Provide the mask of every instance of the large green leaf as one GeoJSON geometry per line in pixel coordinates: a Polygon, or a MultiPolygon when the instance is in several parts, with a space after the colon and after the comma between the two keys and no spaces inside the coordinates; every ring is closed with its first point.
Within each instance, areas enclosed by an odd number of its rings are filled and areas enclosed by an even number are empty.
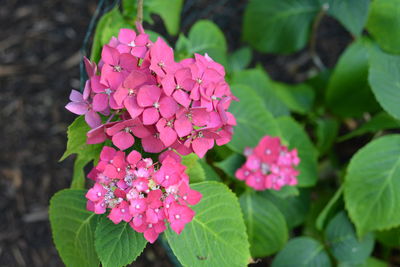
{"type": "Polygon", "coordinates": [[[368,30],[382,48],[388,52],[393,53],[400,53],[400,0],[374,0],[371,4],[369,18],[368,17],[367,28],[368,30]]]}
{"type": "Polygon", "coordinates": [[[225,266],[247,266],[250,259],[249,245],[243,218],[237,198],[226,186],[221,183],[213,182],[193,183],[192,188],[201,192],[203,196],[202,200],[196,205],[192,207],[196,213],[192,221],[187,225],[180,235],[178,235],[170,229],[165,231],[168,242],[177,258],[183,266],[197,267],[198,266],[216,267],[225,266]]]}
{"type": "Polygon", "coordinates": [[[84,267],[95,267],[99,265],[99,261],[94,246],[94,234],[98,219],[98,215],[86,210],[86,205],[85,190],[67,189],[55,194],[50,201],[49,214],[52,231],[53,239],[57,249],[65,265],[69,267],[81,266],[84,267]]]}
{"type": "Polygon", "coordinates": [[[243,47],[233,52],[230,56],[229,54],[228,60],[227,71],[230,73],[243,70],[244,69],[249,65],[252,59],[252,50],[248,47],[243,47]]]}
{"type": "Polygon", "coordinates": [[[206,53],[216,61],[221,64],[226,65],[227,61],[227,46],[224,34],[213,22],[206,20],[198,20],[192,27],[189,32],[188,37],[190,43],[190,47],[189,54],[197,53],[202,54],[206,53]]]}
{"type": "Polygon", "coordinates": [[[232,80],[232,84],[236,85],[239,84],[251,87],[258,95],[261,99],[268,110],[275,116],[287,115],[289,114],[289,110],[285,103],[280,99],[276,89],[265,71],[259,68],[249,69],[234,73],[232,80]]]}
{"type": "Polygon", "coordinates": [[[330,222],[327,227],[325,233],[327,242],[333,255],[339,262],[343,262],[355,264],[360,264],[366,261],[373,249],[374,243],[374,238],[372,234],[373,233],[369,233],[360,240],[357,238],[353,224],[349,220],[345,212],[343,211],[335,216],[330,222]]]}
{"type": "Polygon", "coordinates": [[[307,214],[310,207],[310,193],[306,190],[300,190],[298,195],[292,195],[284,197],[278,195],[273,192],[273,190],[266,190],[261,193],[262,196],[272,202],[280,211],[284,216],[289,229],[291,229],[302,224],[305,220],[307,214]]]}
{"type": "Polygon", "coordinates": [[[400,121],[395,119],[391,116],[389,115],[385,112],[380,112],[365,123],[355,130],[337,139],[341,142],[352,138],[358,136],[368,133],[375,133],[379,131],[390,129],[400,128],[400,121]]]}
{"type": "Polygon", "coordinates": [[[187,173],[190,179],[190,183],[197,183],[206,180],[205,172],[203,168],[200,163],[199,157],[195,154],[191,154],[182,157],[182,164],[186,166],[187,167],[185,172],[187,173]]]}
{"type": "Polygon", "coordinates": [[[272,82],[274,88],[276,93],[281,100],[291,111],[296,112],[301,114],[305,114],[311,110],[312,108],[315,96],[315,93],[311,86],[304,84],[291,85],[283,83],[277,82],[272,82]]]}
{"type": "Polygon", "coordinates": [[[300,160],[300,163],[297,168],[300,172],[298,179],[298,186],[302,187],[306,187],[315,185],[317,178],[317,152],[314,146],[308,136],[303,127],[290,117],[279,117],[277,121],[281,134],[284,143],[288,144],[289,149],[297,149],[300,160]]]}
{"type": "Polygon", "coordinates": [[[383,230],[398,226],[400,225],[400,135],[388,135],[375,140],[369,143],[355,154],[351,159],[345,179],[344,188],[344,194],[345,204],[350,216],[351,220],[355,223],[358,235],[362,236],[366,233],[372,230],[383,230]]]}
{"type": "Polygon", "coordinates": [[[258,51],[268,53],[289,53],[297,51],[303,48],[307,43],[312,22],[320,9],[320,5],[318,0],[302,0],[298,1],[288,0],[251,0],[245,10],[244,19],[243,36],[244,40],[248,42],[258,51]]]}
{"type": "Polygon", "coordinates": [[[77,189],[84,188],[85,180],[83,168],[90,162],[93,160],[97,160],[100,154],[103,144],[90,145],[86,143],[86,134],[90,129],[90,128],[85,121],[84,116],[78,116],[74,121],[68,128],[67,134],[68,140],[67,144],[67,148],[60,160],[60,162],[72,154],[77,154],[77,157],[75,161],[73,177],[71,187],[77,189]]]}
{"type": "Polygon", "coordinates": [[[267,199],[253,192],[251,193],[246,193],[240,196],[239,200],[243,213],[244,217],[250,244],[251,255],[254,257],[264,257],[273,254],[282,248],[288,239],[288,229],[283,215],[275,205],[267,199]]]}
{"type": "Polygon", "coordinates": [[[230,105],[230,110],[235,116],[237,121],[237,125],[234,130],[235,131],[231,142],[226,145],[236,152],[242,154],[245,147],[255,147],[263,136],[268,135],[278,136],[280,132],[277,124],[271,113],[265,109],[263,101],[259,97],[252,88],[243,85],[231,86],[231,88],[234,95],[241,100],[237,102],[235,101],[230,105]]]}
{"type": "Polygon", "coordinates": [[[287,243],[283,250],[280,251],[275,258],[272,264],[272,267],[283,267],[294,266],[298,267],[302,266],[307,267],[330,267],[331,265],[328,255],[324,248],[324,246],[317,241],[311,238],[307,237],[299,237],[291,240],[287,243]]]}
{"type": "Polygon", "coordinates": [[[368,49],[370,42],[365,39],[359,39],[350,45],[341,56],[330,79],[326,93],[326,101],[329,108],[336,114],[342,117],[360,116],[365,112],[378,110],[378,106],[368,84],[368,49]]]}
{"type": "Polygon", "coordinates": [[[366,22],[368,15],[368,9],[370,0],[359,0],[355,1],[343,0],[322,0],[320,1],[329,5],[327,10],[328,14],[332,16],[338,20],[349,32],[356,36],[360,36],[366,22]]]}
{"type": "Polygon", "coordinates": [[[99,62],[101,56],[101,52],[103,45],[107,44],[110,40],[112,36],[118,36],[119,30],[122,28],[133,28],[129,23],[125,21],[122,15],[118,9],[118,7],[113,8],[113,9],[102,16],[97,24],[93,41],[90,58],[92,61],[99,62]]]}
{"type": "Polygon", "coordinates": [[[167,1],[163,0],[148,0],[148,7],[150,12],[158,14],[162,19],[164,23],[169,34],[173,35],[177,35],[179,30],[180,22],[180,15],[182,8],[183,0],[169,0],[167,1]]]}
{"type": "Polygon", "coordinates": [[[121,267],[131,263],[141,254],[147,243],[142,233],[139,233],[132,229],[128,223],[122,222],[116,225],[108,217],[104,217],[100,219],[95,232],[95,247],[103,267],[121,267]]]}
{"type": "Polygon", "coordinates": [[[370,62],[369,81],[376,98],[380,104],[389,114],[398,119],[400,119],[400,106],[398,105],[398,101],[400,98],[400,56],[390,55],[376,49],[371,49],[370,62]]]}

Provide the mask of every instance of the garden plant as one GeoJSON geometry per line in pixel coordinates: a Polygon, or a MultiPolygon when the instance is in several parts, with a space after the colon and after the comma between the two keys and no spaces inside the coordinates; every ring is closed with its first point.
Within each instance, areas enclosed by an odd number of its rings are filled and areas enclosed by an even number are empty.
{"type": "Polygon", "coordinates": [[[78,116],[68,128],[67,148],[61,160],[75,154],[74,169],[70,187],[55,194],[51,200],[49,213],[54,242],[65,266],[125,266],[134,262],[146,247],[158,241],[170,252],[171,260],[178,266],[246,266],[262,260],[266,266],[384,266],[400,264],[400,133],[400,0],[249,0],[244,10],[240,50],[230,51],[223,32],[211,20],[198,20],[186,35],[180,32],[180,17],[183,0],[124,0],[102,15],[97,23],[90,55],[82,59],[82,89],[72,89],[66,109],[78,116]],[[292,54],[305,50],[306,60],[314,66],[301,83],[289,84],[272,80],[259,60],[255,60],[252,55],[273,54],[292,54]],[[341,54],[334,68],[327,68],[317,51],[317,33],[322,19],[327,16],[336,20],[351,35],[352,40],[341,54]],[[161,18],[166,30],[164,36],[150,30],[154,17],[161,18]]]}

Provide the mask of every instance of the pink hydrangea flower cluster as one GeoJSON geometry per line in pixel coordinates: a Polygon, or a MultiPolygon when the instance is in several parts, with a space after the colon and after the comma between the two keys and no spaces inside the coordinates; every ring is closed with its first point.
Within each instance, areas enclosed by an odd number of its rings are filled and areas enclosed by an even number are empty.
{"type": "Polygon", "coordinates": [[[265,136],[260,141],[258,145],[254,148],[246,148],[244,153],[247,159],[244,165],[236,171],[236,177],[240,180],[244,180],[247,185],[257,190],[262,190],[269,189],[280,190],[282,186],[289,185],[296,185],[299,172],[295,168],[300,162],[296,149],[289,151],[288,148],[282,145],[278,137],[265,136]]]}
{"type": "Polygon", "coordinates": [[[111,147],[104,146],[100,155],[100,161],[87,176],[95,181],[94,185],[86,194],[88,210],[92,211],[98,214],[104,214],[109,208],[110,212],[108,218],[116,224],[122,221],[128,222],[135,231],[142,233],[149,242],[154,243],[160,233],[166,229],[166,223],[169,223],[172,230],[179,234],[192,219],[195,213],[188,205],[195,205],[201,200],[202,194],[189,188],[189,178],[185,171],[186,167],[180,163],[180,159],[165,154],[160,157],[161,164],[154,164],[151,158],[142,158],[141,154],[134,150],[127,155],[122,151],[118,151],[111,147]]]}
{"type": "Polygon", "coordinates": [[[197,54],[192,58],[185,59],[179,62],[174,61],[174,51],[159,37],[154,44],[149,40],[149,36],[143,32],[143,28],[139,26],[139,34],[130,29],[121,29],[117,38],[113,37],[108,44],[103,47],[100,61],[98,65],[85,59],[86,69],[89,77],[83,93],[73,90],[70,96],[71,102],[67,104],[66,108],[75,114],[84,115],[87,123],[92,129],[87,134],[89,144],[101,143],[110,138],[113,144],[121,150],[125,150],[133,146],[136,138],[140,138],[144,151],[151,153],[158,153],[168,149],[173,149],[183,155],[193,152],[201,157],[216,144],[221,145],[228,143],[231,139],[233,130],[232,126],[236,124],[235,118],[228,110],[231,101],[235,100],[225,79],[225,71],[223,66],[213,61],[207,54],[204,56],[197,54]],[[100,115],[107,117],[103,123],[100,115]]]}

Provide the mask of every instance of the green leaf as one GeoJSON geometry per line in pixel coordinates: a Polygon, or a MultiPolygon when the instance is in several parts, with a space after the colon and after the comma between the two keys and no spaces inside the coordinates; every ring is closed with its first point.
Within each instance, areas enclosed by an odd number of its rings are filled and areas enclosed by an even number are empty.
{"type": "Polygon", "coordinates": [[[305,84],[290,85],[288,84],[277,82],[272,82],[275,89],[275,91],[278,96],[285,104],[291,111],[296,112],[301,114],[305,114],[311,111],[314,102],[315,94],[313,89],[309,85],[305,84]]]}
{"type": "Polygon", "coordinates": [[[400,53],[400,10],[399,8],[400,4],[400,0],[375,0],[371,2],[370,11],[367,24],[367,28],[369,32],[374,38],[380,46],[382,48],[386,51],[390,53],[400,53]]]}
{"type": "Polygon", "coordinates": [[[244,164],[246,159],[245,158],[243,155],[234,153],[236,154],[233,154],[224,160],[220,162],[213,164],[222,170],[228,175],[231,177],[235,177],[235,173],[237,169],[238,169],[244,164]]]}
{"type": "Polygon", "coordinates": [[[375,232],[375,236],[378,241],[386,246],[391,247],[399,247],[400,245],[400,227],[397,227],[392,229],[384,231],[379,231],[375,232]]]}
{"type": "Polygon", "coordinates": [[[360,127],[353,131],[343,136],[338,139],[339,142],[347,140],[352,138],[358,136],[368,133],[375,133],[379,131],[391,129],[400,128],[400,121],[395,119],[391,116],[389,115],[385,112],[380,112],[365,123],[360,127]]]}
{"type": "Polygon", "coordinates": [[[339,124],[337,120],[330,118],[321,118],[316,120],[316,124],[317,148],[319,152],[320,155],[323,155],[329,151],[334,143],[335,140],[337,136],[339,129],[339,124]]]}
{"type": "Polygon", "coordinates": [[[205,174],[206,180],[211,181],[221,181],[220,177],[219,176],[215,170],[205,161],[207,160],[202,159],[198,161],[200,162],[199,163],[203,169],[205,174]]]}
{"type": "Polygon", "coordinates": [[[359,39],[350,45],[341,56],[330,79],[326,93],[326,103],[333,113],[342,117],[359,117],[364,113],[370,111],[376,111],[378,106],[368,84],[368,49],[370,42],[366,39],[359,39]]]}
{"type": "Polygon", "coordinates": [[[291,53],[302,49],[306,44],[308,40],[312,22],[320,9],[320,5],[318,0],[304,0],[300,1],[284,0],[270,0],[266,2],[265,0],[254,0],[249,2],[244,15],[243,38],[257,50],[266,53],[291,53]]]}
{"type": "Polygon", "coordinates": [[[227,144],[227,146],[237,153],[242,154],[245,147],[255,147],[263,136],[267,135],[277,136],[280,132],[278,125],[270,112],[266,110],[262,101],[252,88],[242,85],[232,85],[231,89],[234,95],[240,99],[240,102],[233,101],[230,107],[230,112],[233,113],[237,121],[237,125],[234,130],[235,132],[233,136],[232,141],[227,144]]]}
{"type": "Polygon", "coordinates": [[[182,157],[182,164],[186,166],[187,168],[185,172],[187,173],[190,179],[190,183],[196,183],[200,182],[205,181],[206,178],[204,169],[202,167],[199,161],[199,157],[195,154],[191,154],[182,157]]]}
{"type": "Polygon", "coordinates": [[[315,185],[317,178],[317,152],[310,139],[305,131],[303,127],[290,117],[279,117],[277,121],[284,143],[288,145],[289,149],[297,149],[300,160],[300,164],[296,167],[300,172],[298,179],[298,187],[307,187],[315,185]]]}
{"type": "Polygon", "coordinates": [[[360,240],[358,240],[355,231],[354,227],[347,217],[346,213],[342,211],[335,216],[330,222],[327,227],[325,233],[326,237],[326,241],[328,242],[331,251],[335,258],[340,262],[345,262],[355,264],[360,264],[364,262],[369,256],[373,250],[374,242],[374,238],[372,234],[373,233],[369,233],[360,240]]]}
{"type": "Polygon", "coordinates": [[[291,240],[287,243],[283,250],[281,250],[273,260],[272,267],[290,266],[319,267],[330,267],[331,265],[328,255],[324,248],[322,244],[315,240],[311,238],[307,237],[299,237],[291,240]]]}
{"type": "Polygon", "coordinates": [[[400,99],[400,56],[396,56],[384,53],[385,52],[378,51],[378,49],[372,49],[370,57],[370,62],[369,81],[376,98],[385,111],[397,119],[400,119],[400,109],[398,103],[398,99],[400,99]]]}
{"type": "Polygon", "coordinates": [[[267,199],[260,196],[253,192],[254,193],[245,193],[240,196],[239,200],[243,213],[244,217],[250,244],[250,248],[252,257],[264,257],[273,254],[282,248],[287,241],[288,237],[288,231],[284,216],[274,204],[267,199]]]}
{"type": "Polygon", "coordinates": [[[299,195],[299,189],[295,186],[286,185],[281,188],[281,189],[277,191],[277,190],[270,189],[266,190],[268,191],[272,194],[278,197],[283,199],[288,197],[297,196],[299,195]]]}
{"type": "Polygon", "coordinates": [[[224,34],[213,22],[206,20],[198,20],[192,27],[188,35],[188,38],[191,44],[189,54],[197,53],[202,54],[206,53],[217,62],[221,64],[226,65],[227,61],[227,46],[224,34]]]}
{"type": "Polygon", "coordinates": [[[304,190],[300,190],[298,195],[293,195],[282,198],[282,196],[278,196],[273,190],[266,190],[261,193],[262,196],[272,202],[281,212],[284,216],[289,229],[293,229],[295,227],[301,225],[305,221],[308,211],[310,207],[310,196],[308,191],[304,190]]]}
{"type": "Polygon", "coordinates": [[[360,36],[367,20],[368,14],[368,9],[370,0],[359,0],[355,1],[341,0],[322,0],[322,2],[326,3],[330,6],[327,11],[329,15],[333,16],[335,18],[351,33],[355,36],[360,36]]]}
{"type": "Polygon", "coordinates": [[[245,69],[250,63],[252,59],[252,52],[250,48],[248,47],[244,47],[237,50],[228,57],[228,61],[227,70],[230,73],[239,71],[245,69]]]}
{"type": "Polygon", "coordinates": [[[331,218],[337,211],[337,210],[340,206],[341,200],[340,202],[343,192],[343,186],[340,186],[340,187],[329,201],[328,203],[320,213],[317,218],[316,223],[316,228],[321,231],[322,231],[327,223],[327,220],[331,218]]]}
{"type": "Polygon", "coordinates": [[[360,264],[354,264],[343,262],[345,263],[340,262],[338,265],[338,267],[388,267],[388,264],[386,263],[385,262],[373,257],[369,257],[364,263],[360,264]]]}
{"type": "Polygon", "coordinates": [[[180,22],[180,16],[183,4],[183,0],[167,0],[169,1],[161,0],[149,0],[148,6],[151,13],[155,13],[159,15],[162,19],[164,23],[169,34],[173,35],[177,35],[179,30],[180,22]]]}
{"type": "Polygon", "coordinates": [[[122,28],[133,28],[129,23],[125,21],[122,15],[119,11],[117,6],[102,16],[97,24],[93,41],[90,58],[92,61],[99,62],[103,45],[107,44],[110,40],[112,36],[118,36],[119,30],[122,28]]]}
{"type": "Polygon", "coordinates": [[[53,238],[56,247],[65,265],[74,267],[75,266],[89,267],[98,266],[99,262],[94,245],[94,234],[98,219],[98,215],[92,212],[86,210],[86,198],[84,197],[86,190],[67,189],[58,192],[50,199],[49,215],[53,238]]]}
{"type": "Polygon", "coordinates": [[[236,197],[226,186],[221,183],[213,182],[203,182],[201,183],[193,184],[192,188],[201,192],[203,197],[199,204],[192,207],[196,213],[192,221],[187,225],[179,236],[169,228],[165,233],[168,241],[175,255],[183,266],[197,267],[198,266],[216,267],[225,266],[247,266],[250,259],[249,245],[245,226],[238,201],[236,197]]]}
{"type": "Polygon", "coordinates": [[[375,140],[369,143],[355,154],[351,159],[345,179],[344,188],[344,196],[345,204],[351,219],[356,225],[358,236],[362,236],[366,233],[373,230],[383,230],[392,228],[400,225],[400,135],[388,135],[375,140]]]}
{"type": "Polygon", "coordinates": [[[71,188],[75,188],[77,189],[84,188],[85,181],[85,177],[83,169],[87,164],[93,160],[97,161],[101,151],[103,144],[90,145],[86,143],[86,134],[90,129],[90,128],[85,121],[84,116],[78,116],[74,121],[68,128],[67,134],[68,140],[67,144],[67,148],[60,160],[60,162],[72,154],[77,154],[77,158],[75,160],[73,177],[71,185],[71,188]]]}
{"type": "Polygon", "coordinates": [[[122,222],[116,225],[108,217],[102,217],[100,220],[95,232],[95,247],[103,267],[116,267],[125,266],[131,263],[141,254],[147,243],[142,233],[139,233],[132,229],[128,223],[122,222]]]}
{"type": "Polygon", "coordinates": [[[239,84],[251,87],[258,95],[262,100],[264,104],[266,109],[270,111],[274,116],[289,115],[289,109],[285,104],[279,97],[276,91],[272,82],[265,71],[256,67],[255,69],[249,69],[234,73],[232,79],[232,84],[236,85],[239,84]]]}

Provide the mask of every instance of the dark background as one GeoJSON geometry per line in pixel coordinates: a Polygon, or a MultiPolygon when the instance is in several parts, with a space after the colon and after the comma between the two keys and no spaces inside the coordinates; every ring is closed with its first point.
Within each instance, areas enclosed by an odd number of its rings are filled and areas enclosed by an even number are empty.
{"type": "MultiPolygon", "coordinates": [[[[63,266],[52,241],[47,211],[49,200],[54,193],[69,186],[72,175],[73,156],[61,163],[57,162],[66,147],[66,129],[75,117],[64,109],[71,89],[80,87],[79,63],[81,59],[80,49],[89,24],[97,5],[97,0],[0,0],[0,144],[0,266],[63,266]]],[[[242,0],[186,0],[182,15],[182,32],[187,33],[193,23],[202,18],[210,19],[217,23],[226,35],[230,51],[238,48],[244,44],[240,43],[242,16],[246,1],[242,0]]],[[[290,56],[254,55],[253,64],[261,62],[274,79],[289,82],[300,82],[314,67],[308,57],[308,49],[290,56]]],[[[334,65],[339,55],[351,39],[344,29],[332,19],[324,17],[318,31],[317,50],[324,64],[330,67],[334,65]]],[[[152,246],[148,245],[144,252],[138,259],[134,266],[172,266],[162,245],[158,242],[152,246]]],[[[155,17],[155,24],[146,28],[165,34],[162,23],[155,17]]],[[[270,261],[266,259],[257,265],[264,266],[270,261]]],[[[172,44],[175,38],[170,38],[172,44]]]]}

